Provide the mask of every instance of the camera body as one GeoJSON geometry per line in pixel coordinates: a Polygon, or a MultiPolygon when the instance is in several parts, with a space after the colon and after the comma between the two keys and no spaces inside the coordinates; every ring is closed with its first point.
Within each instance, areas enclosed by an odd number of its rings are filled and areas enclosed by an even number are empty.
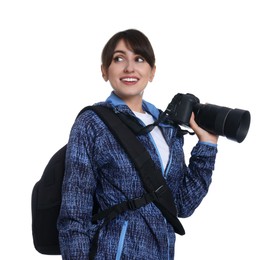
{"type": "Polygon", "coordinates": [[[174,97],[171,102],[168,106],[166,110],[169,120],[180,125],[189,127],[191,125],[189,123],[192,112],[194,112],[196,122],[200,127],[213,134],[227,137],[227,138],[240,143],[244,140],[248,132],[250,124],[251,116],[249,111],[240,109],[232,109],[227,107],[219,106],[211,104],[201,104],[198,98],[192,94],[189,93],[185,94],[178,93],[174,97]]]}

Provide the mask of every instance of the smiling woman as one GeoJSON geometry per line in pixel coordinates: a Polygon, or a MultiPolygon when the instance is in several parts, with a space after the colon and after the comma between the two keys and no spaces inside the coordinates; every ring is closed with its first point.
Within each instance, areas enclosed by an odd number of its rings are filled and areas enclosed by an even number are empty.
{"type": "MultiPolygon", "coordinates": [[[[127,201],[141,201],[146,193],[143,187],[139,174],[126,153],[104,123],[91,109],[80,115],[73,125],[67,148],[65,171],[62,194],[62,202],[58,224],[61,253],[64,259],[71,259],[88,260],[91,248],[95,259],[147,259],[151,260],[164,259],[170,260],[174,258],[175,232],[182,234],[177,228],[176,211],[179,217],[189,217],[199,205],[206,194],[211,181],[217,150],[217,136],[213,135],[198,127],[192,115],[190,123],[192,128],[197,134],[199,141],[193,149],[189,165],[185,165],[183,146],[183,138],[180,134],[179,127],[168,122],[163,122],[154,127],[150,133],[143,134],[137,137],[149,154],[159,175],[169,187],[169,192],[172,203],[171,218],[167,218],[163,209],[153,202],[149,202],[140,207],[132,207],[117,216],[105,225],[100,221],[92,223],[92,216],[93,212],[101,211],[127,201]],[[91,246],[91,240],[96,242],[91,246]]],[[[112,93],[105,102],[98,104],[108,107],[121,116],[132,118],[133,122],[142,127],[151,124],[159,118],[161,112],[153,105],[143,99],[143,94],[149,82],[153,80],[156,70],[154,53],[148,38],[138,30],[127,30],[116,34],[108,41],[103,50],[101,71],[105,81],[109,81],[113,89],[112,93]]],[[[158,197],[155,202],[162,203],[158,197]]]]}
{"type": "Polygon", "coordinates": [[[140,38],[134,29],[122,33],[122,38],[113,37],[105,46],[102,55],[102,74],[105,81],[109,81],[116,95],[120,97],[134,111],[143,112],[141,104],[142,103],[143,93],[148,83],[152,81],[154,77],[156,68],[155,65],[155,55],[148,39],[143,34],[140,38]],[[137,44],[141,42],[141,45],[137,44]]]}
{"type": "Polygon", "coordinates": [[[144,91],[148,83],[152,81],[154,77],[155,73],[155,66],[152,68],[145,60],[145,59],[137,54],[132,50],[130,50],[124,40],[120,40],[116,47],[114,52],[112,61],[109,67],[107,68],[102,67],[102,74],[105,81],[109,81],[113,89],[115,94],[119,97],[134,111],[143,112],[142,105],[141,106],[144,91]]]}

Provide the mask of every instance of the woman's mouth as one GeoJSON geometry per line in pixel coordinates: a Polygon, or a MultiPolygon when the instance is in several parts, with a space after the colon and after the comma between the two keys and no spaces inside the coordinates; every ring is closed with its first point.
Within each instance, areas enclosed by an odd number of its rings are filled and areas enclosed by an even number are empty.
{"type": "Polygon", "coordinates": [[[134,84],[138,82],[140,80],[138,78],[134,77],[126,77],[119,79],[126,84],[134,84]]]}

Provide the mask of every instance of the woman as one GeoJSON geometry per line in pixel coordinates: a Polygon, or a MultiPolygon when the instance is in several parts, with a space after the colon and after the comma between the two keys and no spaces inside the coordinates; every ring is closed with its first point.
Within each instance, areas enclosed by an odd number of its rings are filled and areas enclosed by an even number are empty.
{"type": "MultiPolygon", "coordinates": [[[[140,178],[133,165],[121,147],[105,125],[93,111],[87,111],[78,117],[72,128],[67,149],[65,178],[63,186],[62,203],[58,224],[61,252],[64,259],[88,259],[92,240],[98,232],[97,244],[92,246],[97,248],[95,259],[157,259],[161,260],[174,258],[175,234],[173,228],[166,220],[158,208],[152,203],[133,211],[127,210],[99,229],[102,223],[92,223],[92,212],[96,207],[103,210],[126,200],[140,197],[144,192],[140,178]]],[[[200,140],[193,149],[188,168],[185,164],[183,149],[183,139],[178,133],[177,127],[162,123],[147,134],[138,136],[139,140],[147,149],[156,165],[161,171],[173,195],[178,213],[178,217],[189,217],[200,203],[207,192],[211,181],[211,177],[217,151],[216,145],[218,137],[209,133],[196,125],[193,114],[190,121],[191,126],[200,140]]],[[[138,30],[127,30],[116,34],[108,41],[103,50],[101,71],[105,81],[109,81],[113,89],[112,93],[105,102],[99,104],[113,108],[118,113],[129,114],[138,120],[143,126],[153,123],[158,117],[160,112],[155,106],[143,100],[143,94],[146,87],[154,78],[156,69],[154,52],[148,38],[138,30]]]]}

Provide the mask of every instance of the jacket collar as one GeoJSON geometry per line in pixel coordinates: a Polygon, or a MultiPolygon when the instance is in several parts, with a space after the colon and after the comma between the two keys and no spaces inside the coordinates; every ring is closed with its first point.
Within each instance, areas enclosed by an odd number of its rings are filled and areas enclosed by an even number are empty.
{"type": "MultiPolygon", "coordinates": [[[[126,110],[126,108],[128,108],[125,102],[113,92],[112,92],[108,98],[107,98],[106,102],[113,106],[114,107],[118,108],[121,110],[120,108],[124,106],[125,106],[124,110],[126,110]]],[[[158,119],[160,112],[154,105],[144,100],[143,101],[143,109],[147,112],[151,114],[155,119],[155,120],[158,119]]]]}

